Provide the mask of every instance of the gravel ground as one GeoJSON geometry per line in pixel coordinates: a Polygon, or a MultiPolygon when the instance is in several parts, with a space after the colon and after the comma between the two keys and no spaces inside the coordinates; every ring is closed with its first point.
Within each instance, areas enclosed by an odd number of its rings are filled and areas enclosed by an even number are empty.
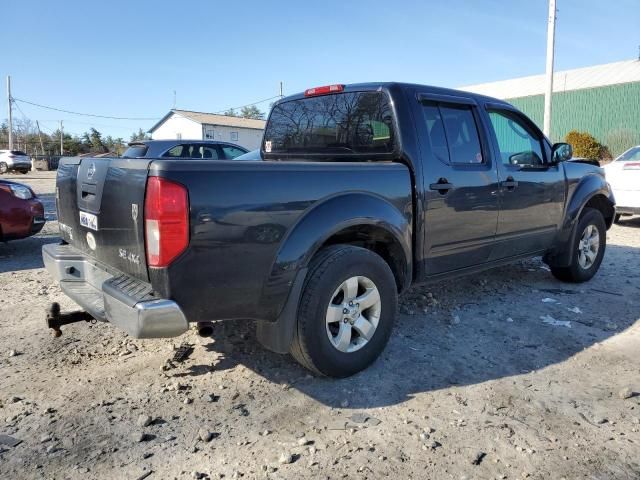
{"type": "Polygon", "coordinates": [[[0,435],[0,461],[0,478],[94,479],[253,478],[533,479],[640,479],[640,218],[630,220],[609,230],[607,252],[600,272],[590,283],[574,285],[557,282],[538,259],[463,278],[415,288],[403,297],[399,319],[388,348],[373,366],[354,377],[338,381],[312,377],[289,357],[266,352],[256,341],[251,322],[216,323],[213,339],[201,339],[192,332],[173,340],[134,340],[105,323],[63,326],[63,337],[53,338],[44,326],[44,310],[51,301],[59,301],[65,309],[74,309],[43,269],[39,250],[43,244],[57,241],[54,200],[54,173],[41,172],[15,178],[31,185],[43,199],[49,223],[38,237],[0,245],[0,435]],[[184,362],[169,362],[180,344],[189,344],[193,350],[184,362]]]}

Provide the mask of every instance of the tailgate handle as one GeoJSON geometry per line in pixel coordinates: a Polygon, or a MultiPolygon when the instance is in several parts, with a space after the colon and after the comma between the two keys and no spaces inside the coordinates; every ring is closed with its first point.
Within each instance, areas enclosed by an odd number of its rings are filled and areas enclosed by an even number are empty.
{"type": "Polygon", "coordinates": [[[90,196],[95,197],[96,193],[96,185],[86,184],[83,183],[81,186],[81,191],[82,199],[85,199],[90,196]]]}

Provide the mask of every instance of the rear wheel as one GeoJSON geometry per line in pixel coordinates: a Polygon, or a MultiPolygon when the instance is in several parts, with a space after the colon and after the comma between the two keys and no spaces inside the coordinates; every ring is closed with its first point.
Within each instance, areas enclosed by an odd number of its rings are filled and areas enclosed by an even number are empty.
{"type": "Polygon", "coordinates": [[[338,245],[324,248],[312,260],[303,291],[298,312],[298,323],[291,349],[292,355],[304,366],[317,374],[335,377],[346,377],[364,369],[378,357],[388,342],[396,315],[397,299],[397,288],[393,274],[387,263],[378,255],[363,248],[347,245],[338,245]]]}
{"type": "Polygon", "coordinates": [[[0,174],[4,174],[8,172],[8,167],[6,163],[4,162],[0,162],[0,174]]]}
{"type": "Polygon", "coordinates": [[[574,253],[569,266],[565,267],[551,267],[551,271],[555,277],[563,281],[578,283],[590,280],[598,270],[603,258],[606,247],[606,226],[602,213],[598,210],[586,207],[576,227],[577,234],[575,238],[574,253]]]}

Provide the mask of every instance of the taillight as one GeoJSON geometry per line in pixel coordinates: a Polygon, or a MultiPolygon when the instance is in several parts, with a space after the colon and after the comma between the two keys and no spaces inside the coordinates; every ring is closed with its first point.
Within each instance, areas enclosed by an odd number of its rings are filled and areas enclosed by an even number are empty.
{"type": "Polygon", "coordinates": [[[344,91],[344,85],[334,84],[335,85],[322,86],[308,89],[304,92],[304,96],[307,97],[322,95],[333,93],[338,93],[344,91]]]}
{"type": "Polygon", "coordinates": [[[623,169],[626,170],[633,170],[640,169],[640,162],[626,162],[623,169]]]}
{"type": "Polygon", "coordinates": [[[166,267],[187,248],[189,240],[189,210],[187,190],[183,185],[158,177],[148,177],[144,209],[146,252],[148,265],[154,267],[166,267]]]}

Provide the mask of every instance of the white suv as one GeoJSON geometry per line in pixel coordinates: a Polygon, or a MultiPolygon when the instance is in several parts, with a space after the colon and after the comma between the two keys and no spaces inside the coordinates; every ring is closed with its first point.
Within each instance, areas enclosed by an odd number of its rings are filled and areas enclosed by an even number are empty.
{"type": "Polygon", "coordinates": [[[17,150],[0,150],[0,174],[4,174],[10,171],[18,171],[25,174],[31,170],[32,164],[31,158],[24,152],[17,150]]]}

